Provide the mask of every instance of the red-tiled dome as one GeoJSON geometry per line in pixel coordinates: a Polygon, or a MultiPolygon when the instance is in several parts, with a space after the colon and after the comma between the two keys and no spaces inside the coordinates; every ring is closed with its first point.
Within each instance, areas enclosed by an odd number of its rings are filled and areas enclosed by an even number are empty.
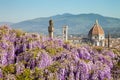
{"type": "Polygon", "coordinates": [[[100,25],[99,26],[97,19],[96,22],[89,32],[89,35],[104,35],[104,31],[100,25]]]}

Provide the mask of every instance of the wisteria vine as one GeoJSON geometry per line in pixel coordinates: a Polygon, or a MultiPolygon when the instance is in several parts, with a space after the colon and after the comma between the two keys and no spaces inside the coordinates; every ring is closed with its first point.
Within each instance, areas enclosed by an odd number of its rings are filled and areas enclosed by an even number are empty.
{"type": "Polygon", "coordinates": [[[113,62],[112,60],[115,56],[113,52],[109,50],[105,49],[100,50],[93,48],[89,46],[76,46],[68,42],[65,42],[59,39],[49,39],[48,37],[42,36],[36,33],[27,33],[20,30],[15,30],[10,28],[10,27],[9,27],[4,26],[0,27],[0,78],[4,80],[51,80],[112,80],[111,70],[113,66],[113,62]]]}

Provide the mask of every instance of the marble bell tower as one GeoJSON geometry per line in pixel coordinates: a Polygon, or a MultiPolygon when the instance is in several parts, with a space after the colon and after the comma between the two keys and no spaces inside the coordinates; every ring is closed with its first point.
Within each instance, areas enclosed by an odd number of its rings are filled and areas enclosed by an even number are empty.
{"type": "Polygon", "coordinates": [[[66,41],[68,40],[68,26],[64,26],[63,29],[63,40],[66,41]]]}

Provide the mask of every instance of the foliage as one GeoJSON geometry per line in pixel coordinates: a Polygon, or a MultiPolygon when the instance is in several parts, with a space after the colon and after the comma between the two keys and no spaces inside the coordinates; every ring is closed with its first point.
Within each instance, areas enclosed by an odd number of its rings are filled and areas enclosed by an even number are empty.
{"type": "Polygon", "coordinates": [[[55,39],[49,39],[48,37],[40,36],[39,34],[35,34],[27,33],[17,30],[14,30],[8,27],[0,27],[0,38],[1,36],[0,45],[0,78],[6,80],[6,79],[10,80],[12,76],[12,79],[21,80],[70,80],[68,79],[75,80],[106,80],[104,79],[108,80],[112,79],[111,72],[112,67],[113,69],[113,61],[112,61],[116,54],[115,54],[110,50],[106,50],[102,48],[94,48],[87,46],[75,46],[73,45],[69,42],[65,42],[59,39],[53,38],[55,39]]]}
{"type": "Polygon", "coordinates": [[[3,72],[4,70],[3,74],[4,73],[7,74],[5,73],[10,74],[8,73],[14,74],[15,72],[15,68],[14,64],[9,64],[11,65],[6,65],[8,66],[3,67],[3,72]]]}

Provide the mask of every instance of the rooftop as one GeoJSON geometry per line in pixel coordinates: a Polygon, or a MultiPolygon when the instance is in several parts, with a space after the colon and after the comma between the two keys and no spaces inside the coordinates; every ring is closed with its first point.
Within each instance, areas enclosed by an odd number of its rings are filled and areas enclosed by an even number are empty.
{"type": "Polygon", "coordinates": [[[99,24],[97,19],[93,27],[90,29],[89,34],[90,35],[104,35],[104,31],[100,25],[99,24]]]}

